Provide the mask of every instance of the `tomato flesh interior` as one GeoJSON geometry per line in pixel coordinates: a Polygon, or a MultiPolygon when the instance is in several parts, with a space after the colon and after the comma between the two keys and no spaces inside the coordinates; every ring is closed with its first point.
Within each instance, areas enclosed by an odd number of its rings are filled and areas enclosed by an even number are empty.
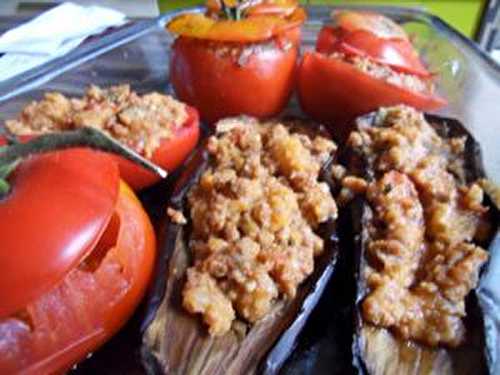
{"type": "Polygon", "coordinates": [[[107,154],[99,153],[85,149],[71,149],[29,157],[20,164],[9,178],[12,189],[0,202],[0,237],[2,238],[0,250],[0,319],[15,313],[50,289],[58,282],[87,255],[92,251],[106,227],[117,201],[119,182],[119,173],[116,165],[107,154]]]}
{"type": "Polygon", "coordinates": [[[155,252],[155,240],[152,226],[140,203],[130,189],[122,182],[114,214],[94,251],[81,263],[67,274],[63,281],[28,305],[18,313],[0,320],[0,374],[20,373],[27,374],[53,373],[69,368],[112,336],[128,319],[140,301],[151,275],[155,252]]]}

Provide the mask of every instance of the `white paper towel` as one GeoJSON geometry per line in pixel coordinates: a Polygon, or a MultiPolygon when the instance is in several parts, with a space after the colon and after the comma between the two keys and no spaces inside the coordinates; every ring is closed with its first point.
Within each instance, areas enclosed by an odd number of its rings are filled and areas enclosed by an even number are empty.
{"type": "Polygon", "coordinates": [[[96,6],[81,6],[68,1],[40,15],[32,20],[6,32],[0,36],[0,53],[6,53],[0,59],[0,82],[67,53],[78,46],[84,39],[91,35],[97,34],[112,26],[119,26],[126,22],[126,18],[123,13],[107,8],[96,6]]]}

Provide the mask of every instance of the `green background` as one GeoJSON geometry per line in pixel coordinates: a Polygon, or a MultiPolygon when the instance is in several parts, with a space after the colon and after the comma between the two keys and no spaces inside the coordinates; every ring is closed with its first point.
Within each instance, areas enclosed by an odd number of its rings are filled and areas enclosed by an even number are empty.
{"type": "MultiPolygon", "coordinates": [[[[419,7],[428,11],[442,18],[464,34],[472,38],[475,35],[486,0],[464,0],[460,1],[442,0],[400,1],[390,1],[358,0],[345,1],[333,0],[310,0],[308,4],[338,4],[342,3],[347,4],[387,5],[419,7]]],[[[193,0],[159,0],[160,10],[164,12],[174,9],[194,5],[203,4],[205,1],[193,0]]],[[[307,3],[303,0],[302,3],[307,3]]]]}

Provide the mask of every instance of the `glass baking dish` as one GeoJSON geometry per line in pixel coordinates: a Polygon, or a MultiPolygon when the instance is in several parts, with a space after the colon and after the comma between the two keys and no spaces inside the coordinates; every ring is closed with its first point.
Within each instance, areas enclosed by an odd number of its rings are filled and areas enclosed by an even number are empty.
{"type": "MultiPolygon", "coordinates": [[[[171,91],[168,79],[168,63],[172,36],[164,30],[164,24],[182,10],[164,14],[153,20],[131,22],[126,26],[93,38],[71,53],[24,74],[0,83],[0,122],[13,116],[28,102],[41,97],[44,91],[56,90],[68,94],[81,94],[89,84],[108,85],[127,82],[140,92],[152,90],[171,91]]],[[[402,23],[412,36],[414,42],[432,71],[438,73],[440,90],[449,99],[449,105],[442,113],[460,119],[483,146],[484,160],[488,175],[498,183],[500,179],[500,149],[496,144],[500,123],[496,116],[500,116],[500,67],[473,43],[437,17],[416,9],[388,7],[367,7],[375,11],[381,12],[402,23]]],[[[304,27],[303,49],[313,48],[316,35],[323,22],[327,22],[332,9],[343,8],[360,8],[353,6],[308,6],[309,19],[304,27]]],[[[203,10],[199,6],[191,9],[203,10]]]]}
{"type": "MultiPolygon", "coordinates": [[[[45,91],[59,91],[68,95],[80,95],[89,84],[105,86],[128,82],[136,91],[145,92],[153,90],[171,93],[172,89],[168,80],[170,48],[173,38],[164,28],[165,24],[178,13],[189,10],[203,11],[201,6],[164,14],[153,20],[133,21],[124,26],[90,39],[73,52],[26,73],[0,83],[0,122],[13,117],[30,101],[41,98],[45,91]]],[[[405,8],[385,7],[360,7],[385,14],[401,23],[409,33],[431,70],[437,74],[440,92],[449,100],[449,105],[441,114],[460,119],[482,145],[483,156],[487,175],[500,184],[500,148],[497,144],[500,126],[500,67],[473,43],[441,20],[423,11],[405,8]]],[[[305,328],[316,332],[305,332],[292,359],[282,371],[289,374],[310,373],[346,373],[350,361],[331,339],[324,345],[325,336],[319,333],[318,325],[308,324],[305,328]],[[346,363],[346,367],[338,366],[337,372],[327,365],[333,361],[346,363]]],[[[352,6],[307,6],[309,18],[304,26],[302,49],[313,49],[316,36],[323,23],[328,22],[330,12],[334,9],[361,8],[352,6]]],[[[292,100],[287,111],[295,113],[299,111],[296,100],[292,100]]],[[[312,319],[332,319],[327,314],[316,311],[312,319]]],[[[107,373],[121,373],[109,364],[107,373]]]]}
{"type": "MultiPolygon", "coordinates": [[[[92,39],[71,53],[22,75],[0,83],[0,121],[13,117],[27,102],[41,97],[44,91],[56,90],[68,94],[81,94],[89,84],[106,85],[127,82],[140,92],[152,90],[171,91],[168,81],[168,65],[172,35],[165,31],[164,24],[182,10],[164,14],[153,20],[133,22],[121,28],[92,39]]],[[[484,160],[488,176],[500,184],[500,149],[496,144],[498,131],[497,118],[500,114],[500,67],[473,43],[438,18],[417,9],[384,7],[360,7],[383,13],[402,23],[412,36],[414,42],[432,71],[438,73],[440,90],[449,101],[449,105],[442,113],[462,121],[483,146],[484,160]]],[[[313,48],[316,35],[323,23],[328,21],[330,12],[339,6],[308,6],[309,19],[304,27],[303,49],[313,48]]],[[[188,10],[203,10],[199,6],[188,10]]],[[[360,8],[352,6],[343,8],[360,8]]]]}

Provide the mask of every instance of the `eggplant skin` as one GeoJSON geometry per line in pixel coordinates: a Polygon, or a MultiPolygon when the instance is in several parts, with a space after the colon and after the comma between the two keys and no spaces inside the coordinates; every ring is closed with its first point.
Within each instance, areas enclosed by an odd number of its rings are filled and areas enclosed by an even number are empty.
{"type": "MultiPolygon", "coordinates": [[[[198,317],[190,314],[183,309],[181,292],[185,281],[185,272],[190,264],[190,253],[188,247],[190,223],[186,202],[187,193],[206,169],[209,163],[209,157],[203,143],[194,156],[188,163],[174,190],[169,206],[183,212],[188,221],[187,225],[177,225],[165,218],[161,226],[158,250],[160,254],[155,270],[154,281],[146,301],[147,307],[141,330],[142,335],[141,358],[144,367],[149,374],[248,374],[257,373],[276,374],[295,346],[296,339],[333,273],[338,253],[338,243],[335,224],[333,220],[320,225],[319,232],[325,242],[323,254],[316,258],[314,272],[302,283],[294,299],[277,302],[270,313],[252,326],[238,321],[230,332],[220,337],[211,337],[198,317]]],[[[323,172],[324,179],[333,190],[333,182],[323,172]]],[[[323,168],[324,172],[331,170],[332,158],[323,168]]],[[[310,129],[304,130],[310,133],[310,129]]]]}
{"type": "MultiPolygon", "coordinates": [[[[500,274],[487,277],[493,263],[486,266],[487,272],[482,272],[478,288],[469,294],[466,300],[467,315],[465,321],[467,336],[466,343],[456,348],[437,347],[433,348],[409,341],[404,341],[391,334],[388,330],[365,323],[362,316],[361,303],[368,292],[363,275],[366,264],[366,246],[369,240],[368,225],[374,214],[364,197],[358,197],[349,206],[354,235],[353,240],[355,263],[355,272],[356,294],[354,301],[354,332],[352,345],[353,363],[360,374],[481,374],[485,373],[496,374],[500,373],[500,354],[497,337],[500,333],[500,293],[498,289],[500,274]],[[494,282],[496,282],[496,291],[492,291],[494,282]]],[[[471,182],[485,176],[479,145],[459,121],[433,115],[425,115],[426,119],[435,129],[441,137],[466,136],[464,168],[467,182],[471,182]]],[[[375,176],[369,160],[351,152],[349,156],[349,167],[370,180],[375,176]]],[[[358,124],[374,124],[376,120],[376,112],[365,116],[358,120],[358,124]]],[[[493,255],[500,251],[500,239],[498,235],[491,243],[488,250],[493,255]]],[[[493,261],[500,256],[493,257],[493,261]]]]}

